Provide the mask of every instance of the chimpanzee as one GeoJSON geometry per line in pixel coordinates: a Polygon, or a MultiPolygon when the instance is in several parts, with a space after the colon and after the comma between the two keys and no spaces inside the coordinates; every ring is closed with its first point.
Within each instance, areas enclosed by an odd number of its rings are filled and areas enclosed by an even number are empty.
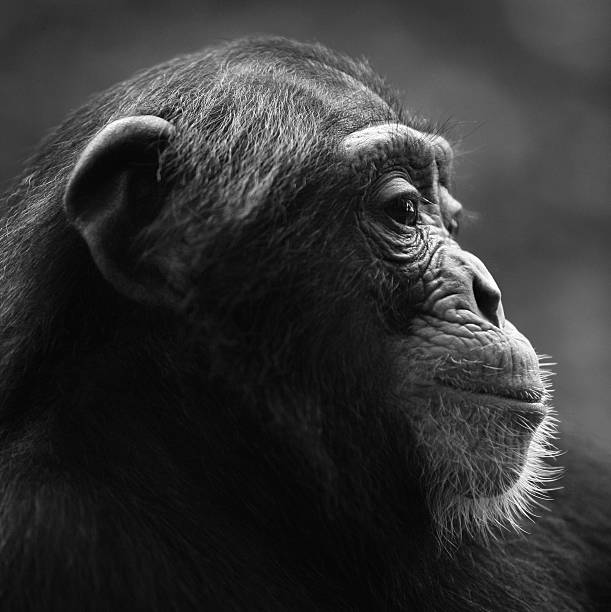
{"type": "Polygon", "coordinates": [[[45,140],[2,206],[0,309],[0,610],[5,611],[295,611],[460,610],[547,611],[607,609],[611,580],[611,536],[609,466],[579,460],[579,448],[566,455],[564,492],[551,494],[558,469],[552,444],[554,425],[545,373],[528,341],[505,319],[498,287],[482,262],[455,241],[462,208],[452,195],[452,148],[435,125],[412,116],[369,66],[315,45],[259,36],[228,43],[164,63],[106,91],[75,112],[45,140]]]}

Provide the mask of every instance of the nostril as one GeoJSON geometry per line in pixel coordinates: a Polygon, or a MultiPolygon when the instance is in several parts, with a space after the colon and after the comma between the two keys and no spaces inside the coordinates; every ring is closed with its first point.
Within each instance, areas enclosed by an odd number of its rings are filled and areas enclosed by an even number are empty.
{"type": "Polygon", "coordinates": [[[488,282],[476,274],[473,279],[472,289],[476,304],[482,316],[498,328],[500,324],[499,316],[500,312],[501,295],[500,291],[494,282],[488,282]]]}

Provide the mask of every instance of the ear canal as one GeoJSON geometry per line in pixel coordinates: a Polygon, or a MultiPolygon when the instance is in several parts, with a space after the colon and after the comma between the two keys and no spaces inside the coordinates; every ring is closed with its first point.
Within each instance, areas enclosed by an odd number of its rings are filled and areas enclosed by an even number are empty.
{"type": "Polygon", "coordinates": [[[116,290],[137,301],[165,303],[171,298],[166,276],[159,265],[148,262],[137,250],[134,239],[155,217],[163,205],[162,187],[158,175],[160,155],[174,132],[172,124],[158,117],[149,115],[122,118],[107,125],[89,142],[78,159],[69,179],[64,198],[64,207],[68,219],[86,241],[93,259],[102,275],[116,290]]]}

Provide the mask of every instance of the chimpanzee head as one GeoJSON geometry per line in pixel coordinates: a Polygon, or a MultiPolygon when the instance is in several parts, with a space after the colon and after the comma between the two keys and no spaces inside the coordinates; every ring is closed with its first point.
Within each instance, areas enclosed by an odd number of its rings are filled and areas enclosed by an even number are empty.
{"type": "Polygon", "coordinates": [[[552,474],[541,459],[551,453],[547,442],[552,428],[545,379],[531,345],[504,316],[499,288],[481,260],[458,246],[457,237],[462,207],[452,195],[452,147],[433,125],[411,116],[367,65],[332,53],[322,47],[266,38],[244,40],[163,64],[111,90],[71,117],[50,141],[62,158],[61,167],[41,167],[55,187],[39,199],[64,201],[64,212],[53,218],[75,248],[88,247],[71,277],[68,304],[85,318],[92,308],[88,292],[102,297],[94,318],[108,328],[114,320],[119,335],[137,320],[146,321],[146,358],[174,364],[177,380],[226,398],[225,412],[239,430],[240,416],[289,440],[308,465],[322,466],[326,486],[348,506],[378,509],[392,499],[393,513],[421,503],[441,537],[466,530],[484,532],[494,523],[517,523],[552,474]],[[167,348],[158,353],[161,337],[167,348]]]}

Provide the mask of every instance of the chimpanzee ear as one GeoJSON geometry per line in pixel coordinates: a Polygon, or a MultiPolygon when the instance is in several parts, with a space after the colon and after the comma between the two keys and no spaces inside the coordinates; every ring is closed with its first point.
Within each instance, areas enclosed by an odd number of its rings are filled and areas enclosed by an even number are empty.
{"type": "Polygon", "coordinates": [[[128,297],[142,302],[164,304],[176,299],[167,281],[167,276],[158,263],[147,262],[138,249],[134,239],[155,217],[163,206],[162,191],[158,172],[160,154],[174,131],[172,124],[156,116],[134,116],[117,120],[104,127],[89,143],[80,156],[71,174],[64,197],[66,216],[82,235],[101,274],[120,292],[128,297]]]}

